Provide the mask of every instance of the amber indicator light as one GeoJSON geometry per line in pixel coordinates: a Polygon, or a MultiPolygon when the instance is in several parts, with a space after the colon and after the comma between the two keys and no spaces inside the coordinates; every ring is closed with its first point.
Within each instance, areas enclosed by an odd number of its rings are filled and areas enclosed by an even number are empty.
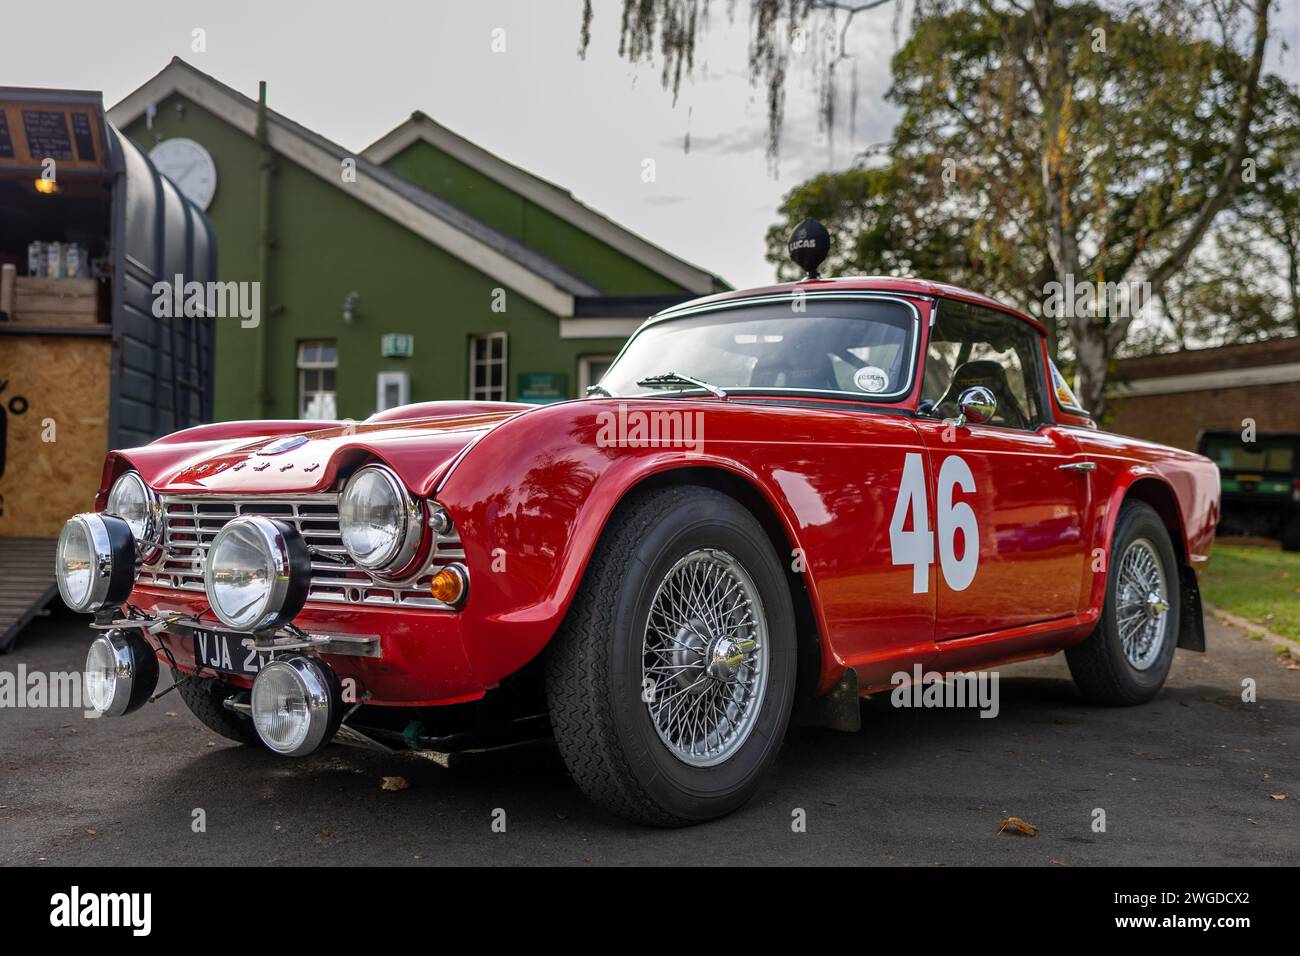
{"type": "Polygon", "coordinates": [[[433,575],[430,585],[430,594],[437,600],[446,604],[455,604],[462,598],[465,589],[463,576],[451,567],[446,567],[441,569],[433,575]]]}

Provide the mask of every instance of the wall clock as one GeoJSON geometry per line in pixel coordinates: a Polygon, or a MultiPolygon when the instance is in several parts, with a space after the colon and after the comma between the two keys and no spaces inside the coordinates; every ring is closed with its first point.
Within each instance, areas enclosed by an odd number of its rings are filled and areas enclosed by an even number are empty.
{"type": "Polygon", "coordinates": [[[172,138],[161,142],[148,154],[158,170],[170,179],[184,195],[201,209],[206,210],[214,195],[217,183],[217,176],[215,164],[208,150],[196,141],[186,138],[172,138]]]}

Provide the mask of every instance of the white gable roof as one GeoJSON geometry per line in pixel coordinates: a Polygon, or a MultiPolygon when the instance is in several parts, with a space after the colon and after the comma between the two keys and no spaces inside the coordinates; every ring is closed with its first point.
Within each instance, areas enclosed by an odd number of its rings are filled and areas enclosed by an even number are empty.
{"type": "MultiPolygon", "coordinates": [[[[454,256],[561,317],[573,317],[575,297],[595,295],[600,291],[540,254],[399,177],[363,155],[359,156],[268,109],[268,140],[273,150],[454,256]],[[343,159],[356,159],[356,182],[345,182],[340,174],[343,159]]],[[[145,114],[151,104],[156,104],[177,93],[251,137],[256,135],[258,103],[176,57],[163,70],[108,111],[109,120],[120,130],[145,114]]]]}

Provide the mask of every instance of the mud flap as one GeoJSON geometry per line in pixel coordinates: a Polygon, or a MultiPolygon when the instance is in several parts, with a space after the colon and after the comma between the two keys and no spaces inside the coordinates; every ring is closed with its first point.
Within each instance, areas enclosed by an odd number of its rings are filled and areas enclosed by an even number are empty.
{"type": "Polygon", "coordinates": [[[1190,567],[1184,566],[1180,568],[1180,625],[1177,643],[1177,647],[1193,651],[1204,652],[1206,648],[1202,604],[1196,572],[1190,567]]]}
{"type": "Polygon", "coordinates": [[[797,706],[791,722],[797,726],[816,726],[846,732],[857,732],[861,726],[859,685],[856,670],[848,668],[837,685],[827,694],[804,699],[797,706]]]}

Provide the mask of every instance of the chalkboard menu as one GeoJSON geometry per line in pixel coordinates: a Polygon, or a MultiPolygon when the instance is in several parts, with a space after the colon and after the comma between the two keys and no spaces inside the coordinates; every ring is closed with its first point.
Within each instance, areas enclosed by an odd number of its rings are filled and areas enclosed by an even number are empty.
{"type": "Polygon", "coordinates": [[[26,100],[0,97],[0,179],[17,175],[24,179],[41,170],[47,160],[57,161],[59,180],[66,175],[105,175],[108,153],[104,139],[107,129],[101,107],[86,95],[69,93],[70,103],[59,102],[58,97],[42,100],[26,100]]]}
{"type": "Polygon", "coordinates": [[[22,117],[30,156],[38,161],[48,158],[59,160],[74,160],[74,156],[67,121],[63,112],[42,110],[22,110],[22,117]]]}
{"type": "Polygon", "coordinates": [[[96,155],[89,114],[82,112],[71,112],[71,117],[74,137],[79,159],[85,161],[95,161],[96,155]]]}

